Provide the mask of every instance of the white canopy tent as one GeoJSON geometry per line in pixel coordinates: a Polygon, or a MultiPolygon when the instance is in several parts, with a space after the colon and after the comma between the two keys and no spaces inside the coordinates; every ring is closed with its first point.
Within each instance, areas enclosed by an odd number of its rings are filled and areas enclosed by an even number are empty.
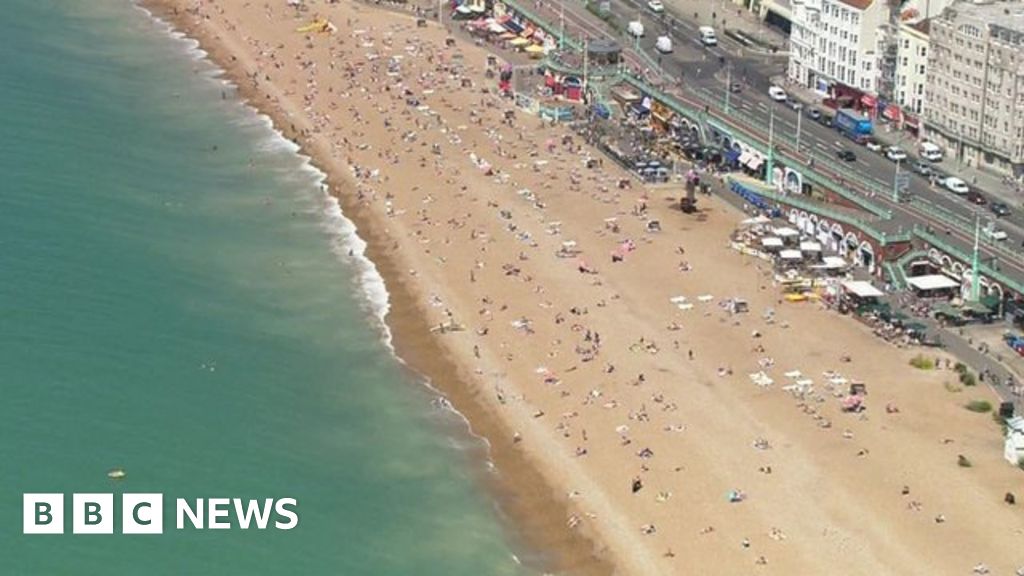
{"type": "Polygon", "coordinates": [[[778,227],[773,230],[775,235],[783,238],[787,238],[797,236],[798,236],[800,232],[790,227],[785,226],[783,227],[778,227]]]}
{"type": "Polygon", "coordinates": [[[822,252],[822,247],[820,243],[812,241],[802,241],[799,248],[803,252],[822,252]]]}
{"type": "Polygon", "coordinates": [[[830,269],[830,270],[843,268],[847,266],[847,262],[842,257],[836,256],[823,256],[822,263],[812,267],[817,268],[830,269]]]}
{"type": "Polygon", "coordinates": [[[787,249],[780,251],[779,256],[784,260],[799,260],[803,258],[803,254],[799,250],[787,249]]]}
{"type": "Polygon", "coordinates": [[[908,284],[914,289],[924,291],[948,289],[954,289],[959,288],[960,283],[942,274],[927,275],[911,277],[907,279],[908,284]]]}
{"type": "Polygon", "coordinates": [[[871,283],[866,281],[855,280],[841,283],[844,290],[860,298],[875,298],[883,296],[883,292],[874,287],[871,283]]]}
{"type": "Polygon", "coordinates": [[[761,241],[762,246],[769,248],[780,248],[784,245],[781,239],[776,237],[763,237],[761,241]]]}

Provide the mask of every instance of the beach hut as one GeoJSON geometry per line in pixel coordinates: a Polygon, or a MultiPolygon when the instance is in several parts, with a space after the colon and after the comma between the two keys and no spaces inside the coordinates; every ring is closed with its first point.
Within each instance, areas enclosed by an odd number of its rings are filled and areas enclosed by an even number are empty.
{"type": "Polygon", "coordinates": [[[1006,420],[1007,427],[1004,451],[1004,458],[1016,467],[1024,456],[1024,417],[1016,416],[1006,420]]]}

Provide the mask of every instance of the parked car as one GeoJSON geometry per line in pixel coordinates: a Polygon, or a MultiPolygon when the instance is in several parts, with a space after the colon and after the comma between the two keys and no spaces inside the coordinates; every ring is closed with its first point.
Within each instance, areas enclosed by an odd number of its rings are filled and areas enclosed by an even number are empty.
{"type": "Polygon", "coordinates": [[[945,179],[943,185],[950,191],[958,195],[967,195],[970,190],[967,184],[961,178],[950,176],[945,179]]]}
{"type": "Polygon", "coordinates": [[[862,142],[865,147],[869,150],[876,152],[882,151],[882,146],[880,142],[872,138],[867,138],[862,142]]]}
{"type": "Polygon", "coordinates": [[[641,21],[637,20],[633,21],[630,21],[627,26],[627,33],[631,36],[638,38],[644,37],[645,32],[644,27],[641,21]]]}
{"type": "Polygon", "coordinates": [[[1009,207],[1006,203],[1002,202],[994,202],[990,204],[990,210],[997,216],[1001,217],[1010,215],[1010,211],[1009,207]]]}
{"type": "Polygon", "coordinates": [[[991,222],[990,224],[982,229],[982,234],[987,238],[991,240],[1000,241],[1008,240],[1008,236],[1006,232],[1002,230],[995,227],[991,222]]]}
{"type": "Polygon", "coordinates": [[[820,110],[816,108],[809,108],[807,111],[807,116],[813,120],[819,121],[822,115],[820,110]]]}
{"type": "Polygon", "coordinates": [[[740,93],[742,90],[742,85],[738,82],[733,82],[730,86],[729,88],[730,92],[735,93],[740,93]]]}
{"type": "Polygon", "coordinates": [[[647,3],[648,8],[653,12],[658,13],[664,12],[665,8],[661,0],[649,0],[647,3]]]}
{"type": "Polygon", "coordinates": [[[970,202],[977,205],[983,205],[987,204],[987,199],[979,192],[973,190],[968,192],[966,199],[970,202]]]}
{"type": "Polygon", "coordinates": [[[792,97],[787,97],[786,102],[785,101],[786,106],[795,111],[799,111],[803,108],[803,104],[797,100],[792,97]]]}
{"type": "Polygon", "coordinates": [[[923,176],[927,177],[933,174],[932,166],[928,163],[921,161],[915,161],[911,167],[913,171],[923,176]]]}
{"type": "Polygon", "coordinates": [[[768,92],[769,96],[776,102],[785,102],[788,97],[785,91],[781,88],[777,86],[773,85],[769,87],[768,92]]]}
{"type": "Polygon", "coordinates": [[[836,157],[847,162],[852,162],[856,161],[856,156],[854,152],[850,150],[846,149],[841,149],[836,152],[836,157]]]}
{"type": "Polygon", "coordinates": [[[829,115],[825,114],[821,114],[818,120],[821,125],[831,128],[833,125],[833,117],[829,115]]]}
{"type": "Polygon", "coordinates": [[[886,149],[885,154],[886,158],[894,162],[901,162],[906,160],[908,156],[903,150],[895,146],[891,146],[886,149]]]}

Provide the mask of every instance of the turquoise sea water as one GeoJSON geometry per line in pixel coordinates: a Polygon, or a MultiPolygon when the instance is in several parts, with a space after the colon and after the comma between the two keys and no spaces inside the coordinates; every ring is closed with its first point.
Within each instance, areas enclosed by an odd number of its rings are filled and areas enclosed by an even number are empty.
{"type": "Polygon", "coordinates": [[[348,257],[350,234],[319,189],[316,174],[257,117],[234,100],[209,65],[190,57],[187,43],[170,35],[127,0],[6,0],[0,30],[0,574],[193,574],[498,575],[527,573],[513,559],[514,544],[478,480],[485,472],[483,447],[391,355],[359,278],[373,278],[365,263],[348,257]],[[65,492],[66,533],[71,531],[71,493],[154,492],[165,494],[165,533],[158,536],[121,535],[119,518],[113,535],[21,535],[23,492],[65,492]],[[300,521],[295,530],[173,530],[175,497],[297,498],[300,521]],[[128,477],[119,483],[105,476],[111,467],[124,467],[128,477]]]}

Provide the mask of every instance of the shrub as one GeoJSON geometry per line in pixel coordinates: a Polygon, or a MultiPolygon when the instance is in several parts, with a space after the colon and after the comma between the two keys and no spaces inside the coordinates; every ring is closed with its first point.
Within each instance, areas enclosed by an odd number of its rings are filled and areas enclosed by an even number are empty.
{"type": "Polygon", "coordinates": [[[973,400],[965,405],[965,408],[973,412],[980,413],[989,413],[992,409],[992,405],[990,402],[983,400],[973,400]]]}
{"type": "Polygon", "coordinates": [[[967,367],[964,363],[960,362],[957,362],[954,366],[954,370],[958,373],[962,374],[967,372],[967,367]]]}
{"type": "Polygon", "coordinates": [[[935,363],[933,359],[919,354],[910,359],[910,365],[918,369],[927,370],[931,370],[935,368],[935,363]]]}
{"type": "Polygon", "coordinates": [[[952,393],[958,393],[962,391],[962,388],[948,381],[944,381],[944,386],[946,390],[952,393]]]}
{"type": "Polygon", "coordinates": [[[968,387],[976,385],[976,376],[968,371],[965,371],[960,374],[959,380],[963,385],[968,387]]]}
{"type": "Polygon", "coordinates": [[[1020,469],[1024,470],[1024,457],[1020,457],[1018,460],[1017,464],[1020,469]]]}

